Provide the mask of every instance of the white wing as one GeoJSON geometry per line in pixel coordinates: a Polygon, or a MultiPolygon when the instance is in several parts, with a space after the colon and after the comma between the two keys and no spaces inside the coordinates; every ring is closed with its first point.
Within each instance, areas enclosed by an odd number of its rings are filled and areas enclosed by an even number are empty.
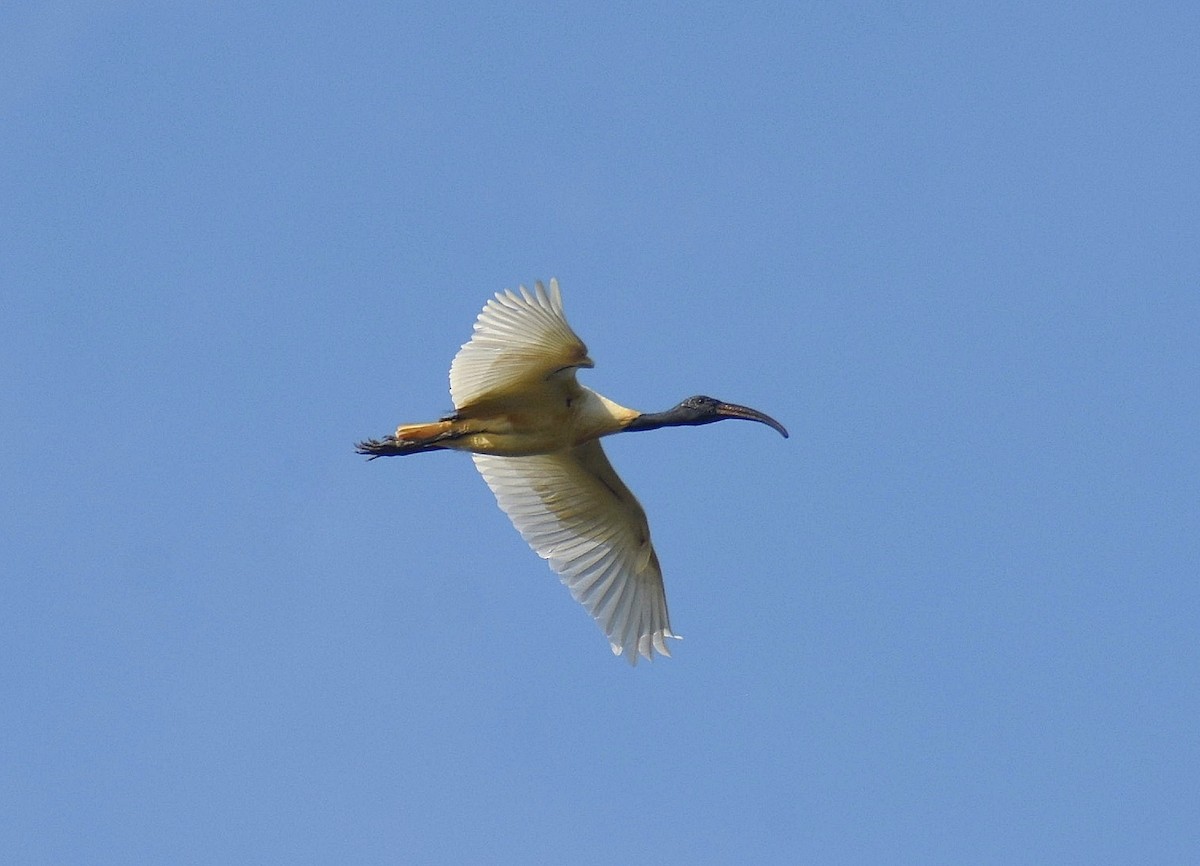
{"type": "Polygon", "coordinates": [[[474,461],[502,508],[531,547],[558,573],[576,600],[583,604],[607,635],[614,654],[623,654],[634,665],[639,654],[650,660],[655,650],[669,657],[665,639],[678,637],[671,632],[661,571],[650,538],[644,511],[612,468],[597,439],[569,450],[538,456],[507,457],[473,454],[474,461]]]}
{"type": "Polygon", "coordinates": [[[522,285],[519,294],[507,290],[488,301],[475,322],[473,336],[457,353],[450,370],[450,391],[456,410],[480,401],[517,395],[537,400],[550,377],[557,373],[593,366],[584,344],[565,321],[558,281],[551,279],[549,293],[539,281],[532,294],[522,285]]]}

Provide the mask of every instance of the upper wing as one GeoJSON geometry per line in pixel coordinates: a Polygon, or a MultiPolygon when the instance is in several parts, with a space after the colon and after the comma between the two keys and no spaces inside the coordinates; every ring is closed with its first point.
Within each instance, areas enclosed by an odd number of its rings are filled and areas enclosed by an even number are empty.
{"type": "Polygon", "coordinates": [[[475,322],[473,336],[457,353],[450,370],[450,389],[455,408],[460,409],[482,399],[500,398],[520,394],[536,399],[550,376],[558,372],[593,366],[584,344],[565,321],[558,281],[551,279],[549,293],[539,281],[532,294],[522,285],[519,295],[507,289],[488,301],[475,322]]]}
{"type": "Polygon", "coordinates": [[[499,504],[528,543],[558,573],[576,600],[582,603],[608,636],[614,654],[623,654],[634,665],[639,653],[650,660],[655,650],[669,657],[665,639],[677,637],[670,629],[661,570],[651,543],[645,513],[615,472],[596,439],[571,449],[544,455],[513,457],[472,454],[475,464],[494,493],[499,504]]]}

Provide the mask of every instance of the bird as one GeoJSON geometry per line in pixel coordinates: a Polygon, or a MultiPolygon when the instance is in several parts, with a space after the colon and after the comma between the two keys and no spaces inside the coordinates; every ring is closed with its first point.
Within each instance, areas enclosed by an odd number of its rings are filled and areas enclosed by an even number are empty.
{"type": "Polygon", "coordinates": [[[670,656],[667,639],[680,639],[671,629],[661,569],[643,507],[616,473],[600,444],[601,436],[676,426],[698,426],[728,419],[744,419],[768,425],[787,439],[788,431],[773,418],[757,410],[702,395],[690,397],[664,412],[646,413],[627,408],[578,383],[577,370],[595,367],[586,347],[567,322],[557,279],[550,279],[548,290],[541,282],[494,294],[478,315],[471,337],[454,356],[449,375],[454,411],[434,422],[399,425],[393,434],[356,443],[356,452],[372,459],[442,450],[467,451],[502,509],[533,550],[546,561],[606,634],[612,652],[635,666],[639,657],[670,656]]]}

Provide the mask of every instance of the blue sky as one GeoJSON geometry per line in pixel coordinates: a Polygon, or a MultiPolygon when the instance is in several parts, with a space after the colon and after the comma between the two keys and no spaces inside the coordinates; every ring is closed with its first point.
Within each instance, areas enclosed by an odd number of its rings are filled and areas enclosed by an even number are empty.
{"type": "Polygon", "coordinates": [[[1200,454],[1200,63],[1200,14],[1192,4],[633,4],[359,5],[96,2],[0,10],[1,541],[3,553],[0,859],[7,863],[736,863],[1184,862],[1200,855],[1200,454]],[[626,405],[658,411],[695,392],[752,405],[782,420],[793,438],[735,423],[609,439],[609,457],[647,509],[666,576],[676,657],[630,669],[512,528],[463,454],[363,462],[352,443],[449,410],[447,367],[491,292],[558,276],[569,318],[597,363],[581,381],[626,405]]]}

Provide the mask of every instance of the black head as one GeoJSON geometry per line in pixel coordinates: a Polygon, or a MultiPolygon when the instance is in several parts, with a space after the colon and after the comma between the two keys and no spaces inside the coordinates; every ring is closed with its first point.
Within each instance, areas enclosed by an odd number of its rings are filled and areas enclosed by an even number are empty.
{"type": "Polygon", "coordinates": [[[668,426],[698,426],[728,419],[741,419],[755,421],[769,425],[787,439],[788,434],[785,428],[777,421],[764,413],[741,405],[726,403],[704,395],[697,395],[686,399],[666,412],[642,414],[625,429],[632,430],[642,430],[668,426]]]}

